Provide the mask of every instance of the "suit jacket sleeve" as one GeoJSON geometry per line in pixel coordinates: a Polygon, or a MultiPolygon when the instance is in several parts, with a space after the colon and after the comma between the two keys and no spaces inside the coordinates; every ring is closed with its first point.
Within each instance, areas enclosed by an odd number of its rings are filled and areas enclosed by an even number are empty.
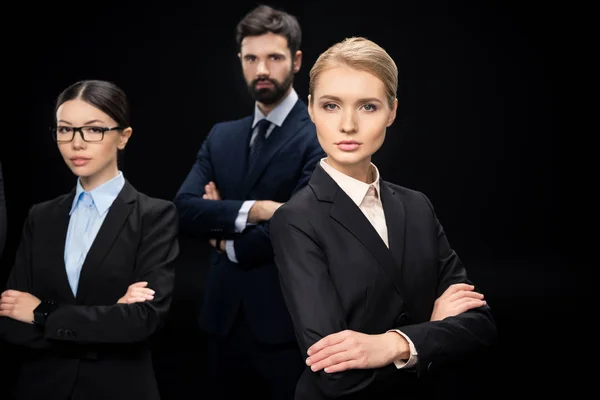
{"type": "MultiPolygon", "coordinates": [[[[31,245],[34,233],[34,218],[36,206],[33,206],[29,212],[23,227],[21,240],[15,256],[15,262],[8,278],[5,289],[11,289],[31,293],[32,289],[31,264],[31,245]]],[[[49,348],[52,345],[44,338],[44,331],[36,325],[23,323],[12,319],[8,317],[0,317],[0,338],[12,344],[37,349],[49,348]]]]}
{"type": "Polygon", "coordinates": [[[203,143],[197,155],[195,162],[175,197],[174,202],[178,209],[180,229],[187,233],[211,237],[235,235],[235,221],[243,202],[242,200],[208,200],[201,198],[205,193],[205,185],[215,180],[211,155],[211,143],[218,131],[217,124],[211,131],[203,143]]]}
{"type": "Polygon", "coordinates": [[[2,167],[0,163],[0,260],[2,257],[6,237],[7,229],[6,210],[6,206],[4,192],[4,185],[3,180],[2,167]]]}
{"type": "MultiPolygon", "coordinates": [[[[491,313],[490,307],[486,305],[440,321],[432,321],[419,324],[409,325],[397,328],[406,334],[414,344],[418,354],[417,370],[421,373],[438,363],[442,364],[457,359],[466,354],[472,354],[489,346],[496,340],[496,325],[491,313]]],[[[430,201],[423,195],[431,210],[433,219],[437,227],[438,257],[439,263],[437,298],[450,286],[456,283],[464,283],[473,284],[467,277],[466,270],[454,250],[451,248],[443,228],[436,216],[430,201]]]]}
{"type": "MultiPolygon", "coordinates": [[[[312,227],[304,216],[283,207],[279,208],[272,219],[271,228],[275,262],[278,269],[283,295],[293,321],[298,342],[302,352],[305,356],[309,347],[326,336],[347,329],[344,310],[338,300],[335,288],[328,273],[327,259],[323,251],[315,240],[316,236],[312,227]]],[[[326,396],[335,398],[359,392],[379,378],[386,368],[378,369],[351,370],[329,374],[322,371],[317,372],[317,385],[326,396]]]]}
{"type": "Polygon", "coordinates": [[[132,304],[117,304],[100,306],[62,305],[48,317],[45,329],[46,339],[83,343],[130,343],[143,341],[151,336],[164,322],[170,307],[174,280],[174,262],[179,252],[177,233],[178,229],[176,209],[171,202],[159,201],[146,211],[142,221],[143,237],[137,251],[137,261],[135,267],[135,275],[132,282],[147,281],[149,287],[155,290],[154,300],[132,304]],[[57,334],[61,331],[69,330],[72,334],[67,337],[57,334]]]}
{"type": "MultiPolygon", "coordinates": [[[[270,221],[266,221],[254,226],[246,228],[234,241],[235,254],[240,265],[247,269],[262,265],[269,262],[273,259],[273,252],[270,234],[270,221]]],[[[317,163],[325,155],[315,135],[310,140],[304,163],[300,177],[292,195],[307,185],[317,163]]]]}

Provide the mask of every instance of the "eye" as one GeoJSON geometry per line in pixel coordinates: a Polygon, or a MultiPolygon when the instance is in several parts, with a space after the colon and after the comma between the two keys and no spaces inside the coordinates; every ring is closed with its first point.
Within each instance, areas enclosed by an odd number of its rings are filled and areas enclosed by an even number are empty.
{"type": "Polygon", "coordinates": [[[271,59],[277,61],[281,60],[284,58],[280,55],[275,54],[270,56],[271,59]]]}
{"type": "Polygon", "coordinates": [[[250,63],[255,61],[256,59],[256,57],[251,55],[248,55],[244,57],[244,58],[246,62],[250,62],[250,63]]]}
{"type": "Polygon", "coordinates": [[[367,105],[366,103],[363,107],[365,110],[366,111],[372,112],[377,110],[377,106],[373,104],[369,103],[367,105]]]}
{"type": "Polygon", "coordinates": [[[96,127],[92,126],[91,127],[87,127],[87,129],[86,130],[91,133],[102,133],[103,131],[104,130],[100,127],[96,127]]]}
{"type": "Polygon", "coordinates": [[[327,103],[322,106],[323,108],[324,109],[328,111],[333,111],[337,109],[337,105],[334,103],[327,103]]]}
{"type": "Polygon", "coordinates": [[[70,133],[72,131],[72,127],[60,126],[58,127],[57,128],[57,132],[60,133],[70,133]]]}

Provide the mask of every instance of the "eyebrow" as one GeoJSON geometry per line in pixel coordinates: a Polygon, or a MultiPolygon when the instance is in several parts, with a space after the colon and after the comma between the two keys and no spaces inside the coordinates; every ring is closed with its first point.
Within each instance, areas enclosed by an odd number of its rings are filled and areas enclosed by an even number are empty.
{"type": "MultiPolygon", "coordinates": [[[[84,125],[87,125],[98,122],[100,123],[104,123],[104,122],[98,119],[93,119],[95,120],[91,120],[85,123],[84,125]]],[[[61,120],[57,121],[60,122],[67,124],[72,125],[70,122],[61,119],[61,120]]]]}
{"type": "MultiPolygon", "coordinates": [[[[357,103],[363,103],[376,102],[381,103],[383,102],[379,99],[375,97],[369,97],[365,98],[362,98],[358,99],[357,103]]],[[[342,98],[332,95],[324,95],[319,97],[319,100],[331,100],[335,101],[342,102],[342,98]]]]}
{"type": "MultiPolygon", "coordinates": [[[[286,57],[286,56],[284,53],[280,52],[272,52],[267,54],[267,57],[273,56],[277,56],[286,57]]],[[[253,57],[259,57],[255,54],[252,53],[248,53],[243,56],[244,58],[253,57]]]]}

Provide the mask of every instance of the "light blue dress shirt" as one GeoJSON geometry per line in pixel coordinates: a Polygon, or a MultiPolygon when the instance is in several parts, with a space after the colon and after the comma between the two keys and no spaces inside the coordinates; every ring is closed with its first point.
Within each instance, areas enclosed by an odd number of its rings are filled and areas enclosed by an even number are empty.
{"type": "Polygon", "coordinates": [[[109,209],[125,184],[125,178],[120,170],[116,177],[86,193],[78,178],[76,192],[70,212],[70,217],[65,246],[64,257],[68,279],[70,285],[74,295],[76,295],[82,266],[109,209]]]}

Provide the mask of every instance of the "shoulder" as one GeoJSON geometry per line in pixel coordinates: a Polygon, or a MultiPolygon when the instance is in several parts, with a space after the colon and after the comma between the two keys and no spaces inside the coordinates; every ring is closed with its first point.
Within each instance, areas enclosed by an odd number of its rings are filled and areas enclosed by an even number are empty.
{"type": "Polygon", "coordinates": [[[424,193],[420,191],[416,190],[403,186],[391,183],[386,181],[382,181],[383,185],[384,184],[397,195],[398,195],[404,206],[411,210],[419,209],[423,209],[429,212],[434,213],[434,208],[432,203],[428,196],[424,193]]]}
{"type": "Polygon", "coordinates": [[[73,193],[71,192],[55,197],[55,198],[37,203],[32,206],[29,211],[29,217],[37,217],[45,215],[48,215],[51,211],[55,211],[58,206],[64,204],[65,202],[71,204],[73,197],[73,193]]]}
{"type": "Polygon", "coordinates": [[[176,219],[176,210],[175,205],[172,201],[155,197],[153,197],[141,192],[137,192],[137,203],[142,217],[154,220],[159,219],[171,220],[176,219]]]}
{"type": "Polygon", "coordinates": [[[308,226],[312,218],[318,214],[318,201],[312,189],[309,185],[306,185],[292,196],[288,201],[278,208],[271,219],[271,225],[291,224],[297,226],[308,226]]]}
{"type": "Polygon", "coordinates": [[[252,116],[247,116],[239,119],[218,122],[214,124],[209,134],[209,137],[215,133],[219,133],[231,131],[235,131],[241,127],[250,124],[252,120],[252,116]]]}

